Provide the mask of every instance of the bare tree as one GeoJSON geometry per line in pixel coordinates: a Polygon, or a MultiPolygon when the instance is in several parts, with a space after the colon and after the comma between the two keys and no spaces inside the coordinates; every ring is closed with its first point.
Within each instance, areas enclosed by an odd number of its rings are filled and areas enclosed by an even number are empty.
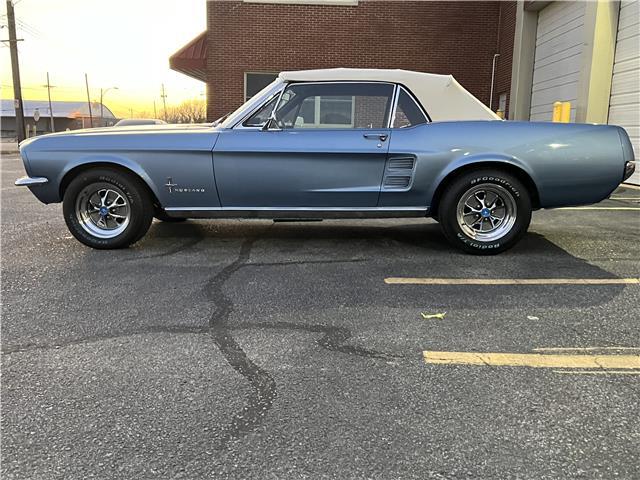
{"type": "Polygon", "coordinates": [[[187,100],[176,106],[168,107],[166,114],[166,121],[169,123],[202,123],[206,122],[206,103],[202,100],[194,99],[192,100],[187,100]]]}

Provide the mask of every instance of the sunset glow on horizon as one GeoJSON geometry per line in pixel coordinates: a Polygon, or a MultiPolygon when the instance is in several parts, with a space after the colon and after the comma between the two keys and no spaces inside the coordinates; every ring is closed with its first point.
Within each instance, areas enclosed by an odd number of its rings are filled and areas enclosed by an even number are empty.
{"type": "MultiPolygon", "coordinates": [[[[15,4],[18,38],[24,39],[19,46],[23,100],[47,100],[46,75],[50,73],[52,101],[87,101],[84,73],[88,73],[91,101],[100,101],[100,89],[111,89],[104,95],[104,103],[118,117],[153,115],[155,102],[159,118],[162,111],[161,84],[165,85],[167,105],[175,105],[187,99],[205,99],[205,83],[169,69],[169,57],[191,40],[206,29],[206,0],[65,0],[61,1],[39,0],[17,0],[15,4]]],[[[0,60],[1,98],[13,99],[13,88],[9,50],[3,43],[0,60]]],[[[8,38],[5,0],[0,2],[0,37],[8,38]]]]}

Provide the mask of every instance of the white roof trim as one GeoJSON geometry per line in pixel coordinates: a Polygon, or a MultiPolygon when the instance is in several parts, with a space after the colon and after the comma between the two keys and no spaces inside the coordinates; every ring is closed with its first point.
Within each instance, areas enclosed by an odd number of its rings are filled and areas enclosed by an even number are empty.
{"type": "Polygon", "coordinates": [[[460,85],[453,76],[415,72],[406,70],[334,68],[329,69],[280,72],[279,79],[290,82],[305,81],[383,81],[402,84],[415,95],[434,121],[487,120],[501,120],[497,115],[460,85]]]}

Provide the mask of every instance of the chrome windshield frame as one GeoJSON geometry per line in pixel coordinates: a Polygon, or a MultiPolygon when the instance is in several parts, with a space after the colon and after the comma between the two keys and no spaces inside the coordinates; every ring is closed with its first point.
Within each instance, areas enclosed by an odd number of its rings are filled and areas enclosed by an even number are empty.
{"type": "Polygon", "coordinates": [[[276,78],[272,83],[268,85],[262,90],[248,100],[225,119],[219,126],[219,128],[228,129],[237,128],[238,126],[241,128],[257,128],[255,127],[242,127],[242,122],[260,108],[283,88],[286,83],[281,78],[276,78]]]}

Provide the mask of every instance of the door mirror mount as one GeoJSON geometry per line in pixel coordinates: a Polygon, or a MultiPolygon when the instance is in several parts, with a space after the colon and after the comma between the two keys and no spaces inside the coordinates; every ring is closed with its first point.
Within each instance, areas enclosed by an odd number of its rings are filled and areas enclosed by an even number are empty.
{"type": "Polygon", "coordinates": [[[275,109],[273,110],[269,118],[262,128],[262,131],[281,131],[282,129],[277,118],[275,114],[275,109]]]}

